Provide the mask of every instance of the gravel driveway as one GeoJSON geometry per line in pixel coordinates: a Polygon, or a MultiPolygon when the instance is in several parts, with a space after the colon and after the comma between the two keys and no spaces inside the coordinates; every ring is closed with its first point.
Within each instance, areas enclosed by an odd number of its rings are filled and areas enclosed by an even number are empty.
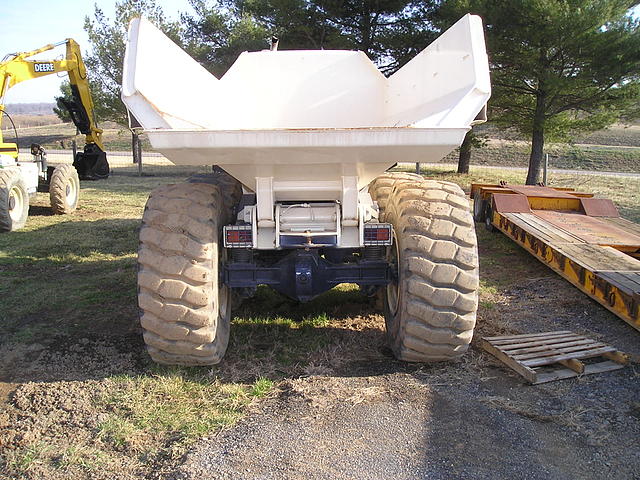
{"type": "MultiPolygon", "coordinates": [[[[618,371],[532,386],[475,346],[460,362],[425,366],[412,366],[393,361],[382,348],[378,359],[351,362],[320,375],[286,381],[275,396],[234,427],[199,443],[188,455],[184,464],[166,478],[177,479],[511,479],[640,479],[640,370],[636,363],[618,371]]],[[[509,319],[509,331],[528,332],[569,329],[606,341],[629,353],[640,355],[640,338],[637,332],[552,274],[517,285],[498,294],[494,307],[482,310],[479,335],[493,334],[502,327],[497,319],[509,319]]]]}

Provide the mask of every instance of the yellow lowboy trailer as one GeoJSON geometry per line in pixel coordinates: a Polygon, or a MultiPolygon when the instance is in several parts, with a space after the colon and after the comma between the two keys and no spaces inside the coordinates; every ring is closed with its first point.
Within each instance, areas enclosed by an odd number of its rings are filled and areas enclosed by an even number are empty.
{"type": "Polygon", "coordinates": [[[471,195],[474,201],[474,219],[485,224],[489,230],[499,230],[552,269],[635,328],[640,330],[640,225],[622,218],[611,200],[593,198],[593,194],[577,192],[572,189],[532,186],[472,184],[471,195]]]}

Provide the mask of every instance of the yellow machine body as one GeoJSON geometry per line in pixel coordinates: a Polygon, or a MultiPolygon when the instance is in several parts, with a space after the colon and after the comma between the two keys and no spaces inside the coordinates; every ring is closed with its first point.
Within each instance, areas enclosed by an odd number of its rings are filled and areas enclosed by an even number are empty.
{"type": "MultiPolygon", "coordinates": [[[[86,144],[84,153],[79,153],[74,163],[80,175],[89,178],[103,178],[108,176],[108,164],[106,160],[102,138],[102,131],[97,125],[95,120],[94,107],[89,87],[86,68],[83,62],[79,46],[72,38],[56,44],[50,44],[36,50],[8,55],[0,64],[0,109],[4,110],[4,98],[7,90],[19,83],[57,73],[68,73],[74,102],[63,102],[79,131],[84,134],[86,144]],[[41,53],[49,51],[63,44],[66,45],[66,58],[58,60],[35,60],[30,58],[41,53]]],[[[17,160],[18,154],[18,146],[14,143],[5,143],[0,129],[0,154],[9,155],[17,160]]],[[[0,115],[0,126],[3,119],[0,115]]]]}

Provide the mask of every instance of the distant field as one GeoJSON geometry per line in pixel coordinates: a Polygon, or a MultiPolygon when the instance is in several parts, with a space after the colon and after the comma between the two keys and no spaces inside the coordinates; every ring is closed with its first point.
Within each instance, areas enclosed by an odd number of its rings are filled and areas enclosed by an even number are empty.
{"type": "Polygon", "coordinates": [[[640,125],[631,125],[627,126],[621,125],[615,125],[605,130],[599,131],[576,139],[576,143],[603,145],[630,146],[640,147],[640,125]]]}
{"type": "MultiPolygon", "coordinates": [[[[17,131],[19,148],[24,151],[33,143],[41,144],[46,150],[65,149],[71,149],[71,141],[75,138],[80,149],[84,143],[84,137],[80,135],[76,136],[76,127],[71,123],[61,123],[57,116],[52,115],[58,122],[40,126],[34,125],[27,127],[18,127],[17,131]]],[[[107,149],[112,151],[131,150],[131,134],[129,130],[112,122],[107,122],[99,126],[104,129],[103,140],[107,149]]],[[[5,141],[14,142],[15,137],[12,128],[7,129],[7,120],[3,124],[3,133],[5,141]]],[[[150,145],[143,136],[143,150],[150,151],[150,145]]],[[[17,124],[16,117],[20,122],[23,117],[37,117],[29,115],[12,116],[17,124]]],[[[26,118],[22,122],[29,122],[26,118]]]]}
{"type": "MultiPolygon", "coordinates": [[[[571,139],[570,143],[581,145],[582,144],[616,146],[623,146],[640,147],[640,124],[629,123],[631,124],[615,124],[605,129],[581,135],[576,135],[571,139]]],[[[528,143],[529,139],[514,131],[502,131],[490,123],[474,127],[474,131],[487,136],[492,139],[501,140],[522,141],[528,143]]]]}
{"type": "MultiPolygon", "coordinates": [[[[578,145],[558,144],[548,144],[544,150],[550,155],[549,162],[549,168],[590,170],[597,171],[640,172],[640,147],[605,145],[594,145],[582,144],[578,145]]],[[[489,140],[487,146],[473,150],[471,163],[478,166],[485,165],[522,167],[528,167],[530,148],[526,142],[510,140],[489,140]]],[[[442,163],[457,163],[458,153],[454,151],[440,162],[442,163]]]]}
{"type": "MultiPolygon", "coordinates": [[[[43,115],[35,114],[16,114],[10,116],[17,128],[23,128],[47,126],[59,124],[58,125],[62,124],[62,121],[54,114],[47,114],[43,115]]],[[[12,131],[13,127],[9,119],[5,115],[2,121],[2,130],[8,130],[12,131]]]]}
{"type": "MultiPolygon", "coordinates": [[[[593,133],[582,138],[575,138],[576,144],[548,144],[544,150],[550,154],[550,168],[604,171],[640,172],[640,125],[627,126],[615,125],[608,129],[593,133]]],[[[71,123],[62,124],[55,115],[18,115],[12,116],[18,127],[18,145],[24,151],[33,143],[41,144],[45,149],[69,149],[76,132],[75,128],[71,123]],[[41,125],[48,118],[51,124],[41,125]]],[[[472,165],[518,166],[527,167],[529,157],[529,143],[518,138],[510,138],[490,127],[486,127],[481,130],[487,133],[490,139],[485,147],[472,151],[472,165]]],[[[131,134],[127,128],[109,122],[100,126],[104,129],[103,138],[107,150],[115,151],[130,150],[131,134]]],[[[458,153],[454,152],[441,161],[443,163],[456,163],[458,153]]],[[[4,130],[5,141],[14,141],[13,130],[4,130]]],[[[143,151],[151,151],[151,146],[143,135],[143,151]]],[[[75,138],[81,148],[84,140],[81,135],[75,138]]],[[[11,127],[5,119],[3,128],[11,127]]]]}

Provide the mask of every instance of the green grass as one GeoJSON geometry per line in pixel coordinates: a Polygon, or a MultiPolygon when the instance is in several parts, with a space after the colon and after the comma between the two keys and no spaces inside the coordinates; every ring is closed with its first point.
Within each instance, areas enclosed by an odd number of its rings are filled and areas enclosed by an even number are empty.
{"type": "Polygon", "coordinates": [[[83,445],[73,445],[64,449],[58,457],[54,460],[56,470],[63,471],[68,471],[72,469],[77,469],[84,472],[94,472],[103,467],[107,463],[108,459],[104,452],[94,447],[83,445]]]}
{"type": "Polygon", "coordinates": [[[273,388],[273,381],[261,377],[250,385],[223,383],[207,376],[203,369],[156,367],[156,375],[125,375],[113,377],[108,380],[108,391],[97,400],[97,407],[110,413],[98,426],[98,438],[111,444],[116,448],[148,455],[168,454],[173,456],[182,453],[185,447],[200,437],[238,420],[252,401],[266,396],[273,388]],[[165,445],[170,445],[170,451],[166,451],[165,445]]]}
{"type": "MultiPolygon", "coordinates": [[[[15,477],[40,478],[42,472],[56,472],[60,478],[86,479],[95,469],[118,473],[122,468],[133,477],[152,471],[158,464],[181,455],[191,442],[238,420],[252,403],[270,394],[280,380],[319,371],[326,372],[354,356],[382,358],[383,321],[372,313],[371,301],[352,285],[342,285],[306,304],[297,304],[266,288],[259,288],[254,298],[234,312],[229,349],[223,365],[211,368],[170,368],[153,365],[145,355],[137,322],[136,289],[136,256],[139,222],[149,190],[159,185],[176,182],[203,169],[145,166],[145,176],[137,177],[135,167],[117,168],[107,181],[82,183],[81,206],[73,216],[50,216],[47,195],[37,195],[25,230],[0,235],[0,345],[5,348],[24,347],[28,353],[13,366],[20,381],[32,374],[43,392],[54,382],[30,363],[40,350],[26,348],[38,344],[66,360],[77,357],[76,372],[64,372],[62,379],[73,379],[92,392],[92,408],[77,410],[79,425],[65,442],[44,428],[35,439],[12,452],[1,464],[15,477]],[[104,364],[119,363],[112,350],[131,356],[132,361],[114,370],[102,369],[104,364]],[[72,358],[74,347],[88,348],[72,358]],[[324,370],[311,369],[320,364],[324,370]]],[[[524,278],[538,278],[553,274],[506,238],[478,229],[482,279],[480,313],[486,320],[495,317],[501,291],[524,278]]],[[[612,177],[554,176],[551,184],[579,187],[613,199],[627,218],[640,220],[639,180],[612,177]]],[[[502,172],[474,167],[470,175],[458,175],[443,167],[427,170],[429,176],[459,183],[467,190],[472,182],[494,183],[502,179],[515,183],[523,181],[523,172],[502,172]]],[[[37,405],[32,410],[16,410],[16,419],[37,414],[37,405]]],[[[50,414],[54,427],[65,429],[63,424],[50,414]]]]}
{"type": "Polygon", "coordinates": [[[36,442],[21,450],[16,452],[6,452],[4,460],[9,467],[16,471],[23,472],[28,472],[38,465],[46,462],[47,455],[52,452],[52,447],[43,440],[36,442]]]}

